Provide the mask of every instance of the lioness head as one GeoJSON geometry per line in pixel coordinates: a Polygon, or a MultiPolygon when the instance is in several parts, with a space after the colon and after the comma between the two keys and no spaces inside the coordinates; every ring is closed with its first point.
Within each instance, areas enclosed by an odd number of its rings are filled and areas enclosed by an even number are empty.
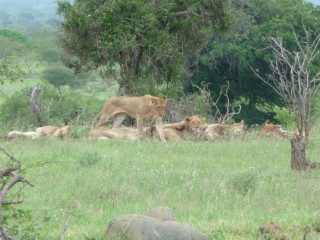
{"type": "Polygon", "coordinates": [[[157,113],[159,117],[163,117],[165,113],[165,109],[167,102],[168,98],[165,96],[161,98],[159,97],[153,97],[151,98],[151,102],[149,102],[153,105],[154,109],[157,113]]]}
{"type": "Polygon", "coordinates": [[[264,132],[283,132],[283,130],[281,126],[281,125],[272,124],[264,123],[262,126],[261,131],[264,132]]]}
{"type": "Polygon", "coordinates": [[[65,127],[58,128],[53,134],[54,138],[55,137],[63,138],[69,136],[69,126],[63,126],[65,127]]]}
{"type": "Polygon", "coordinates": [[[184,123],[185,121],[185,126],[188,132],[194,132],[200,129],[204,129],[205,127],[205,119],[203,118],[201,118],[197,115],[193,115],[195,116],[187,117],[185,118],[184,123]]]}
{"type": "Polygon", "coordinates": [[[230,129],[233,133],[238,134],[243,134],[244,130],[244,122],[243,120],[239,123],[235,123],[230,126],[230,129]]]}
{"type": "Polygon", "coordinates": [[[264,123],[261,128],[260,132],[264,135],[271,136],[269,135],[275,136],[279,136],[284,137],[285,134],[283,133],[286,132],[282,129],[281,125],[272,124],[264,123]]]}

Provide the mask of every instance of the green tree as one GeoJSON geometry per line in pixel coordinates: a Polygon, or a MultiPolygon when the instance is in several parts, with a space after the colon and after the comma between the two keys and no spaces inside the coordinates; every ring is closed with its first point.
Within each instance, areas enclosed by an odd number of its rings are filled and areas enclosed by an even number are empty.
{"type": "Polygon", "coordinates": [[[27,42],[27,37],[19,32],[12,30],[1,28],[0,29],[0,82],[4,80],[9,80],[14,81],[12,80],[22,79],[27,73],[25,66],[26,60],[19,57],[19,53],[14,49],[16,48],[21,50],[21,46],[27,42]]]}
{"type": "Polygon", "coordinates": [[[8,38],[9,39],[13,41],[21,42],[25,42],[27,41],[27,37],[21,33],[17,31],[12,30],[3,28],[0,28],[0,37],[8,38]]]}
{"type": "Polygon", "coordinates": [[[78,87],[83,85],[85,77],[84,74],[79,74],[75,76],[72,70],[60,64],[51,64],[51,65],[44,69],[43,74],[44,79],[45,79],[54,86],[58,88],[59,89],[62,85],[67,85],[71,87],[78,87]]]}
{"type": "Polygon", "coordinates": [[[119,84],[123,92],[127,94],[137,94],[133,90],[137,85],[135,81],[153,85],[166,83],[168,87],[176,84],[185,72],[185,61],[191,56],[195,55],[200,47],[207,41],[205,29],[209,26],[221,30],[227,26],[227,16],[225,10],[224,0],[210,0],[198,1],[194,0],[184,1],[167,1],[131,0],[97,1],[75,0],[73,4],[63,0],[58,2],[58,11],[65,18],[61,26],[60,37],[60,43],[69,56],[70,61],[66,61],[66,65],[79,71],[83,69],[102,66],[110,66],[119,65],[121,77],[119,84]],[[74,57],[78,57],[78,61],[74,61],[74,57]]]}
{"type": "Polygon", "coordinates": [[[229,7],[229,11],[232,18],[230,32],[222,34],[216,31],[212,31],[211,35],[211,39],[206,47],[202,49],[201,57],[193,60],[190,64],[189,70],[193,72],[193,76],[185,81],[186,90],[191,91],[198,90],[193,88],[191,83],[198,85],[203,83],[208,85],[212,93],[213,97],[218,96],[221,88],[227,81],[230,82],[230,93],[229,98],[231,102],[242,102],[243,105],[241,114],[235,116],[236,120],[244,119],[248,123],[261,123],[268,119],[272,120],[276,114],[271,111],[263,111],[263,106],[267,105],[276,106],[284,106],[284,101],[270,88],[266,88],[265,84],[259,80],[250,67],[254,69],[259,69],[259,74],[264,77],[270,74],[269,63],[274,57],[269,50],[271,36],[281,36],[291,50],[296,49],[295,39],[292,33],[292,29],[295,29],[297,36],[301,38],[304,34],[302,23],[309,29],[319,32],[320,28],[320,8],[309,4],[303,4],[303,1],[297,0],[269,1],[271,0],[241,0],[237,1],[233,1],[229,7]]]}

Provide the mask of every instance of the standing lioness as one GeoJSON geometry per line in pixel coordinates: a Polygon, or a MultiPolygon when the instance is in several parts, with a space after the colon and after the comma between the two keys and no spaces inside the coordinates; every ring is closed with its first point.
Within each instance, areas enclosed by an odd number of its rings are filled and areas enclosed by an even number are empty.
{"type": "Polygon", "coordinates": [[[167,101],[167,97],[158,98],[150,95],[146,95],[141,97],[119,96],[113,97],[106,102],[104,107],[102,111],[94,118],[93,122],[93,126],[96,127],[102,126],[108,119],[113,118],[113,128],[119,127],[125,116],[127,114],[131,117],[136,119],[139,135],[141,138],[143,135],[143,120],[154,120],[156,124],[156,128],[159,133],[161,141],[166,141],[164,137],[162,123],[162,118],[165,113],[165,108],[167,101]],[[95,124],[96,120],[100,117],[100,118],[97,124],[95,124]]]}

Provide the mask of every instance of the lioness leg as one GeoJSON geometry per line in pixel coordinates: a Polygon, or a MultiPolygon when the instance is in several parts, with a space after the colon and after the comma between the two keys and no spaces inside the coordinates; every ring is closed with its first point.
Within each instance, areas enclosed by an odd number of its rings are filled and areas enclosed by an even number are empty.
{"type": "Polygon", "coordinates": [[[95,126],[95,127],[99,127],[101,126],[108,120],[112,117],[113,117],[113,114],[105,111],[104,110],[101,114],[100,118],[98,122],[95,126]]]}
{"type": "Polygon", "coordinates": [[[121,124],[125,117],[125,113],[119,113],[113,116],[113,127],[111,128],[119,128],[121,124]]]}
{"type": "Polygon", "coordinates": [[[99,127],[103,125],[109,118],[101,115],[101,116],[98,122],[94,127],[99,127]]]}
{"type": "Polygon", "coordinates": [[[166,140],[164,136],[163,128],[162,123],[162,119],[160,118],[161,119],[157,119],[156,122],[156,128],[159,134],[160,138],[162,142],[166,142],[166,140]]]}
{"type": "Polygon", "coordinates": [[[142,117],[137,116],[137,125],[139,137],[141,140],[144,136],[143,127],[143,119],[140,118],[142,117]]]}

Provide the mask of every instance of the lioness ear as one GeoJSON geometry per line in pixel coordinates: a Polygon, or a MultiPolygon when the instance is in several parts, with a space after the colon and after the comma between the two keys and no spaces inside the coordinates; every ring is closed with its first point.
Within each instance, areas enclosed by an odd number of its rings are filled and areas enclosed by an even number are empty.
{"type": "Polygon", "coordinates": [[[191,118],[190,117],[186,117],[185,120],[185,122],[190,122],[191,118]]]}
{"type": "Polygon", "coordinates": [[[151,104],[156,105],[157,103],[157,99],[153,98],[150,100],[150,106],[151,104]]]}
{"type": "Polygon", "coordinates": [[[163,99],[165,103],[167,102],[168,98],[169,97],[165,96],[161,98],[163,99]]]}

